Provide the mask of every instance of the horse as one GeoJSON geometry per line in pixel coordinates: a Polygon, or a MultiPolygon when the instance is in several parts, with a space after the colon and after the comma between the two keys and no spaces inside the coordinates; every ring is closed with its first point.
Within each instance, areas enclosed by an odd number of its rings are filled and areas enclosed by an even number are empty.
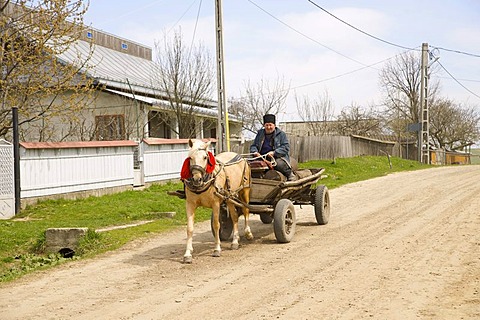
{"type": "Polygon", "coordinates": [[[241,207],[245,220],[244,234],[246,239],[250,240],[254,238],[249,226],[249,210],[247,206],[250,196],[251,176],[250,167],[246,160],[236,153],[232,152],[223,152],[214,157],[209,150],[211,141],[205,142],[194,139],[189,139],[189,148],[188,157],[184,162],[181,174],[181,178],[185,187],[187,223],[187,238],[186,249],[183,259],[183,263],[192,263],[194,218],[196,208],[202,206],[212,209],[213,223],[212,222],[215,245],[212,256],[217,257],[221,256],[220,235],[220,225],[219,218],[221,205],[224,201],[233,223],[233,239],[231,245],[232,250],[239,249],[238,213],[234,204],[241,207]]]}

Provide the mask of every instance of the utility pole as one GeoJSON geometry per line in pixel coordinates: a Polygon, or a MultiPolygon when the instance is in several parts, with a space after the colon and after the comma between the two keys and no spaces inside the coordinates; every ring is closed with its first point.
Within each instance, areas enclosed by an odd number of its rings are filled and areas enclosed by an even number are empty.
{"type": "Polygon", "coordinates": [[[228,114],[226,97],[224,69],[223,41],[222,18],[222,0],[215,0],[216,38],[217,73],[218,108],[217,127],[217,149],[218,153],[230,150],[229,135],[228,114]]]}
{"type": "Polygon", "coordinates": [[[422,163],[430,164],[429,143],[429,119],[428,96],[428,56],[428,43],[422,43],[421,70],[421,80],[420,103],[420,111],[421,127],[419,133],[419,161],[422,163]]]}

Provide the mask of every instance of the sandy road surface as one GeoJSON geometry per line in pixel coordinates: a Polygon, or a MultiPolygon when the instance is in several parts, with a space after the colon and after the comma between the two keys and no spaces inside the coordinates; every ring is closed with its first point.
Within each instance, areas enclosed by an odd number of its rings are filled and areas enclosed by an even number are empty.
{"type": "Polygon", "coordinates": [[[185,266],[181,262],[185,239],[184,229],[132,244],[118,251],[93,260],[75,262],[55,270],[27,277],[16,282],[0,286],[0,319],[315,319],[480,319],[480,166],[465,166],[432,169],[416,172],[402,173],[345,186],[331,191],[332,213],[330,223],[324,227],[316,225],[312,207],[297,208],[298,222],[297,232],[292,242],[287,244],[276,244],[271,225],[263,225],[255,214],[251,227],[256,237],[253,242],[242,241],[239,251],[232,251],[225,242],[221,258],[210,257],[213,246],[209,222],[196,225],[194,264],[185,266]]]}

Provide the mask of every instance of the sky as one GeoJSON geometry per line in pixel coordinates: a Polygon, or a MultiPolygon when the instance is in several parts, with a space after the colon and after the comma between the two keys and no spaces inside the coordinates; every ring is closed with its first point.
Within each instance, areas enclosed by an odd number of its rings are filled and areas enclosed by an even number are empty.
{"type": "MultiPolygon", "coordinates": [[[[412,49],[421,50],[422,43],[428,43],[431,51],[438,60],[429,62],[439,70],[431,76],[430,81],[439,80],[441,88],[441,95],[461,104],[480,109],[480,16],[480,0],[405,0],[399,1],[367,0],[222,0],[225,83],[227,97],[243,97],[247,81],[253,84],[259,83],[262,79],[272,84],[283,78],[290,89],[285,112],[278,115],[279,121],[300,120],[295,101],[295,96],[317,99],[328,92],[337,116],[343,108],[354,104],[359,106],[381,108],[382,102],[382,92],[379,83],[379,73],[383,66],[397,55],[412,49]]],[[[215,14],[215,0],[143,0],[129,1],[107,0],[91,0],[83,23],[98,29],[154,48],[156,42],[161,43],[166,34],[168,38],[180,27],[185,43],[205,46],[214,60],[216,51],[215,14]]]]}

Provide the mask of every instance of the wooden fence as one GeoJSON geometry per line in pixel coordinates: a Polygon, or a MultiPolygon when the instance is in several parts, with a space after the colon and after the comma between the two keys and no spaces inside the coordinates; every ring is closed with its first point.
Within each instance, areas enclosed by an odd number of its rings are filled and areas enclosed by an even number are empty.
{"type": "MultiPolygon", "coordinates": [[[[399,156],[401,152],[396,142],[384,141],[356,136],[305,136],[303,137],[289,137],[290,147],[291,147],[290,154],[293,157],[299,162],[306,162],[311,160],[322,159],[345,158],[363,155],[373,155],[377,156],[387,154],[395,156],[399,156]]],[[[232,148],[232,151],[244,154],[249,153],[250,141],[239,146],[232,148]]],[[[404,150],[401,154],[405,154],[404,150]]]]}

